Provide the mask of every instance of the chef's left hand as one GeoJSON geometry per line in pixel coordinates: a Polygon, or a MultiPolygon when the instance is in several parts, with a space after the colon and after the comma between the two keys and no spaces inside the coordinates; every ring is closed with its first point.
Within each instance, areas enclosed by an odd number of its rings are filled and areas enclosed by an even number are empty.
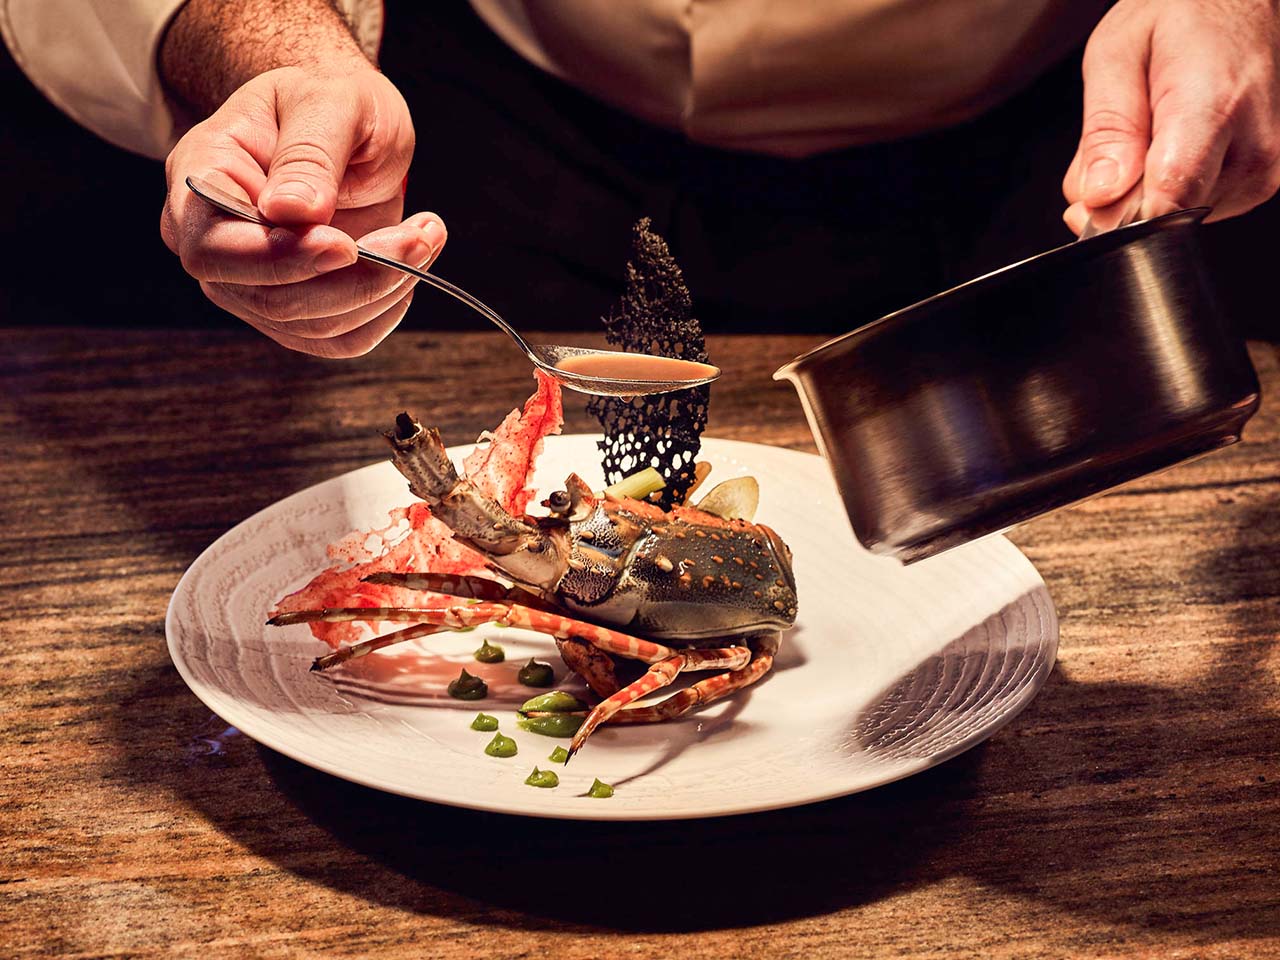
{"type": "Polygon", "coordinates": [[[1142,178],[1142,217],[1155,216],[1185,207],[1213,206],[1212,220],[1242,214],[1270,198],[1280,186],[1280,15],[1275,0],[1118,0],[1093,31],[1084,56],[1084,121],[1079,146],[1064,179],[1065,223],[1078,234],[1093,212],[1114,205],[1142,178]]]}

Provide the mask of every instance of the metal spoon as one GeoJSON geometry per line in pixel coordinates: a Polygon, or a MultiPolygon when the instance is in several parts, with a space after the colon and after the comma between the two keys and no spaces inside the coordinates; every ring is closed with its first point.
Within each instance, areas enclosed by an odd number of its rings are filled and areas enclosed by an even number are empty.
{"type": "MultiPolygon", "coordinates": [[[[551,344],[531,345],[491,308],[464,290],[433,274],[357,246],[358,257],[410,274],[453,296],[486,317],[510,337],[539,369],[558,380],[563,386],[587,394],[628,397],[669,392],[703,385],[719,378],[721,369],[708,364],[615,351],[551,344]],[[663,368],[663,373],[651,372],[642,379],[596,374],[580,370],[567,370],[559,366],[567,361],[604,369],[621,364],[631,366],[639,363],[663,368]]],[[[229,214],[269,227],[275,226],[263,217],[254,206],[228,193],[200,177],[188,176],[185,181],[190,190],[204,201],[229,214]]]]}

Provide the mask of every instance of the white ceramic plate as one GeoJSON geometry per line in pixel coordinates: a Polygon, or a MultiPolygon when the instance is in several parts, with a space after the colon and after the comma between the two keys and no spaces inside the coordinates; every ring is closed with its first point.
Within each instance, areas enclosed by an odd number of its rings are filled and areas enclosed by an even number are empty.
{"type": "MultiPolygon", "coordinates": [[[[652,726],[602,727],[560,775],[560,787],[542,790],[523,784],[534,765],[544,769],[558,741],[517,730],[514,710],[530,692],[512,681],[519,664],[533,654],[556,665],[558,685],[571,685],[549,638],[494,625],[470,633],[438,635],[375,654],[325,674],[308,672],[314,657],[328,650],[302,625],[273,629],[263,624],[276,599],[298,588],[330,563],[324,548],[350,532],[386,526],[388,511],[410,500],[404,481],[388,462],[359,469],[295,494],[247,519],[212,544],[190,567],[173,594],[166,623],[170,655],[187,684],[211,710],[255,740],[310,766],[365,785],[424,800],[489,811],[560,818],[630,820],[705,817],[781,808],[853,793],[908,776],[948,759],[990,736],[1030,701],[1053,668],[1058,620],[1045,586],[1030,562],[1006,539],[993,536],[909,567],[867,553],[854,540],[826,465],[818,456],[743,442],[706,439],[701,456],[713,465],[712,482],[751,473],[762,487],[757,519],[774,527],[792,547],[801,607],[795,627],[786,634],[774,671],[753,688],[678,721],[652,726]],[[518,740],[519,756],[498,760],[482,753],[491,735],[468,729],[478,708],[499,717],[502,731],[518,740]],[[490,679],[491,699],[463,704],[444,695],[444,685],[463,666],[490,679]],[[484,636],[505,646],[506,663],[479,665],[469,656],[484,636]],[[617,789],[610,800],[583,796],[596,777],[617,789]]],[[[558,489],[571,470],[600,486],[596,437],[548,437],[534,484],[543,493],[558,489]]]]}

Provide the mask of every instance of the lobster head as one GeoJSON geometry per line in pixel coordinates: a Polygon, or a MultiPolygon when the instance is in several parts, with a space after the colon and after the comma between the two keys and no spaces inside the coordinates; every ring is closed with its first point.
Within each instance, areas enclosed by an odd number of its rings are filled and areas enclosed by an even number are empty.
{"type": "Polygon", "coordinates": [[[694,508],[677,507],[669,514],[645,503],[627,499],[605,498],[594,503],[580,518],[570,520],[571,548],[567,569],[556,588],[556,601],[577,613],[623,627],[656,640],[710,640],[783,629],[795,622],[797,599],[791,552],[779,535],[769,527],[720,517],[694,508]]]}

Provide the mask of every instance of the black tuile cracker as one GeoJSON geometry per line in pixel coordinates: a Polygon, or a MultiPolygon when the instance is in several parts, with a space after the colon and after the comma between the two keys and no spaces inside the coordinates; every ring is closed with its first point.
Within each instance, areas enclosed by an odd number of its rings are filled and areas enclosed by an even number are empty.
{"type": "MultiPolygon", "coordinates": [[[[651,465],[656,468],[667,484],[656,496],[664,510],[683,502],[695,478],[694,465],[709,410],[710,384],[681,391],[633,398],[591,397],[586,408],[599,420],[605,437],[598,445],[603,454],[602,467],[609,485],[651,465]]],[[[634,225],[633,258],[626,266],[626,289],[614,310],[603,318],[607,343],[622,350],[709,363],[703,331],[693,312],[692,301],[681,272],[662,237],[652,231],[650,218],[643,218],[634,225]]]]}

